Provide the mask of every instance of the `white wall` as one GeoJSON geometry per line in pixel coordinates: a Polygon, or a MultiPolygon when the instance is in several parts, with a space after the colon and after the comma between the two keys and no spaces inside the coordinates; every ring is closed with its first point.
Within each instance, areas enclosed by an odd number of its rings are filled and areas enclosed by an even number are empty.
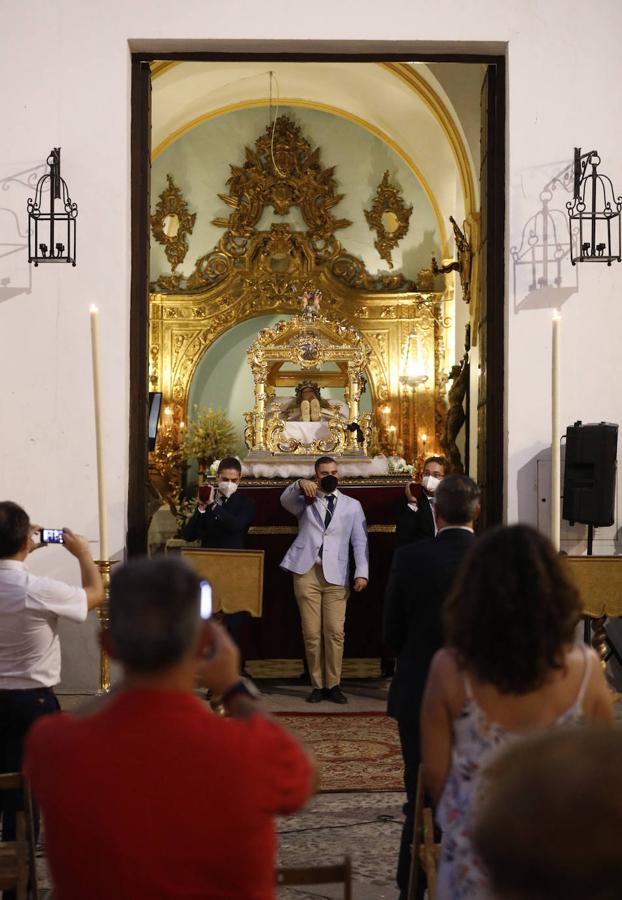
{"type": "MultiPolygon", "coordinates": [[[[48,525],[67,524],[96,537],[96,499],[88,336],[88,304],[100,304],[106,387],[105,423],[111,548],[118,553],[124,543],[128,463],[128,342],[130,261],[129,148],[130,96],[128,39],[143,47],[149,40],[293,40],[404,41],[416,49],[449,49],[448,44],[508,45],[508,245],[516,243],[538,193],[525,193],[525,174],[554,162],[570,159],[574,145],[597,147],[619,193],[622,189],[621,127],[614,96],[622,74],[618,43],[622,14],[618,0],[597,3],[594,15],[580,15],[580,5],[562,0],[499,2],[495,0],[439,0],[434,5],[395,0],[388,8],[370,0],[319,1],[308,9],[285,2],[169,2],[109,0],[105,7],[80,0],[17,3],[3,0],[0,39],[0,106],[3,124],[0,179],[40,163],[55,144],[63,147],[63,169],[78,207],[78,268],[43,267],[29,274],[23,256],[0,256],[0,376],[1,390],[0,494],[24,503],[34,518],[48,525]],[[28,285],[32,276],[31,292],[11,293],[28,285]]],[[[579,290],[563,303],[562,423],[621,419],[619,346],[622,335],[622,267],[585,266],[580,273],[579,290]]],[[[513,521],[519,514],[517,483],[535,484],[535,457],[550,444],[548,384],[551,310],[508,307],[507,449],[507,517],[513,521]]],[[[97,674],[84,655],[65,661],[66,684],[75,689],[92,689],[97,674]]],[[[77,579],[77,568],[59,551],[47,550],[32,565],[77,579]]],[[[23,233],[27,191],[14,181],[0,191],[0,206],[17,210],[23,233]]],[[[19,240],[11,214],[1,213],[0,254],[19,240]]],[[[521,515],[535,521],[537,504],[534,490],[532,503],[520,502],[521,515]]]]}

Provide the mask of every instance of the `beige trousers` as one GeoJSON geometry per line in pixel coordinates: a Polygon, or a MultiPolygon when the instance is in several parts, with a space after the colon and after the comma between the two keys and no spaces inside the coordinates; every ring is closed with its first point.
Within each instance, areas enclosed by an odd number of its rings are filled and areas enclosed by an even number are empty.
{"type": "Polygon", "coordinates": [[[344,639],[344,622],[349,591],[348,587],[327,583],[323,573],[321,563],[316,563],[308,572],[302,575],[294,574],[294,591],[300,612],[306,655],[312,686],[316,688],[331,688],[340,684],[344,639]]]}

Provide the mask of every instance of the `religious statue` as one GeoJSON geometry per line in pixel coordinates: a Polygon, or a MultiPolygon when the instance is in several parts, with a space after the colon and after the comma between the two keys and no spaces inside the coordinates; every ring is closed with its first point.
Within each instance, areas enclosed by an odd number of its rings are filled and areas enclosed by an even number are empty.
{"type": "Polygon", "coordinates": [[[318,422],[324,418],[328,419],[341,413],[340,405],[331,402],[321,397],[320,388],[317,382],[306,379],[298,384],[295,390],[295,396],[281,410],[283,418],[287,421],[318,422]]]}
{"type": "Polygon", "coordinates": [[[461,455],[456,443],[457,437],[465,422],[466,416],[463,404],[468,385],[469,373],[468,354],[465,353],[461,361],[450,369],[449,378],[453,383],[448,393],[448,410],[445,422],[445,430],[440,442],[444,455],[449,459],[454,472],[463,472],[463,467],[461,455]]]}
{"type": "Polygon", "coordinates": [[[307,319],[313,318],[320,313],[320,303],[322,296],[321,290],[315,290],[313,291],[305,291],[301,297],[301,302],[302,314],[307,319]]]}

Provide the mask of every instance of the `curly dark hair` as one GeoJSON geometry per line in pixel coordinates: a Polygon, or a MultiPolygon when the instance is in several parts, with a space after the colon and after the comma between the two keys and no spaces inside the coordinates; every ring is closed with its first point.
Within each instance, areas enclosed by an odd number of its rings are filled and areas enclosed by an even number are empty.
{"type": "Polygon", "coordinates": [[[544,536],[528,525],[495,528],[479,538],[461,566],[452,590],[444,603],[443,616],[446,643],[455,649],[460,665],[472,671],[478,679],[493,685],[502,693],[525,694],[540,687],[552,668],[562,668],[564,646],[573,641],[574,631],[582,611],[579,594],[552,545],[544,536]]]}
{"type": "Polygon", "coordinates": [[[313,390],[318,400],[321,400],[320,386],[317,382],[307,379],[305,379],[298,384],[295,389],[295,394],[296,400],[300,403],[302,399],[302,390],[309,389],[313,390]]]}

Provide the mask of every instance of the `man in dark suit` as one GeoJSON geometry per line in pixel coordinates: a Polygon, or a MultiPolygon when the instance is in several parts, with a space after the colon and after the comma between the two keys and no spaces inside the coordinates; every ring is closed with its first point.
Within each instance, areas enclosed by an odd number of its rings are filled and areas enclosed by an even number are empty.
{"type": "Polygon", "coordinates": [[[464,475],[449,475],[443,479],[436,490],[435,509],[437,537],[398,548],[395,553],[385,596],[384,615],[384,641],[397,656],[396,672],[389,691],[388,714],[397,720],[404,763],[404,779],[407,798],[396,882],[405,898],[408,884],[417,773],[420,757],[420,707],[428,671],[433,655],[443,644],[441,612],[443,602],[451,587],[458,567],[475,540],[473,526],[480,510],[478,486],[464,475]]]}
{"type": "Polygon", "coordinates": [[[217,487],[210,485],[205,500],[202,488],[200,491],[196,510],[183,528],[183,537],[188,541],[201,540],[201,547],[213,549],[244,549],[248,530],[255,516],[255,503],[249,496],[237,493],[241,475],[241,465],[238,459],[231,457],[225,457],[220,461],[217,472],[217,487]]]}
{"type": "Polygon", "coordinates": [[[402,500],[399,508],[396,529],[396,545],[399,547],[416,541],[434,537],[436,532],[435,517],[435,492],[442,479],[447,475],[449,468],[448,460],[441,456],[431,456],[425,460],[421,484],[410,482],[406,485],[405,496],[402,500]]]}
{"type": "MultiPolygon", "coordinates": [[[[248,496],[237,492],[241,476],[241,464],[236,457],[225,457],[219,463],[217,473],[217,486],[210,485],[208,491],[204,494],[205,485],[200,489],[197,507],[194,513],[186,523],[182,533],[184,538],[189,541],[200,540],[202,548],[217,549],[245,549],[248,530],[255,516],[255,501],[248,496]]],[[[245,612],[224,614],[223,618],[229,632],[239,646],[245,612]]]]}

